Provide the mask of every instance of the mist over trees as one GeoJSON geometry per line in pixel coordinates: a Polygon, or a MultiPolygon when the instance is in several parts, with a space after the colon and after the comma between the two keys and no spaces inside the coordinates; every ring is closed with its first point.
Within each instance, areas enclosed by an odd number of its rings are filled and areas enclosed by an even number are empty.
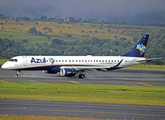
{"type": "MultiPolygon", "coordinates": [[[[125,19],[118,17],[114,18],[116,19],[111,19],[111,16],[110,18],[106,17],[110,20],[106,20],[102,19],[100,20],[92,19],[84,20],[81,18],[77,19],[77,21],[74,17],[64,18],[66,19],[58,18],[60,19],[56,18],[49,18],[46,16],[41,16],[40,18],[30,19],[30,18],[26,16],[22,17],[12,18],[15,19],[17,21],[39,21],[56,22],[60,24],[63,23],[91,23],[108,24],[112,24],[129,25],[142,25],[159,26],[165,26],[165,17],[164,15],[164,19],[160,19],[162,16],[162,14],[160,13],[155,15],[158,17],[155,18],[157,22],[154,22],[155,20],[153,20],[153,14],[147,14],[147,16],[140,15],[136,15],[139,17],[137,18],[132,18],[133,20],[132,20],[129,17],[129,20],[124,18],[125,19]],[[134,19],[138,20],[140,22],[132,22],[130,21],[135,21],[134,20],[134,19]],[[118,18],[118,22],[117,20],[118,18]],[[149,21],[151,22],[148,22],[149,21]]],[[[0,14],[0,19],[11,19],[11,18],[4,16],[6,15],[0,14]]],[[[37,26],[37,23],[36,24],[37,26]]]]}
{"type": "Polygon", "coordinates": [[[0,11],[8,17],[14,18],[18,17],[22,18],[22,17],[26,16],[31,19],[37,19],[42,20],[49,19],[51,22],[52,20],[51,18],[61,19],[72,17],[77,21],[82,21],[78,18],[81,18],[83,21],[86,20],[92,19],[98,22],[99,20],[99,23],[102,19],[106,22],[119,22],[117,23],[126,22],[127,24],[131,24],[135,23],[145,25],[157,23],[155,24],[165,24],[165,1],[163,0],[153,0],[149,2],[148,0],[121,0],[123,1],[113,0],[97,1],[89,0],[87,1],[65,0],[65,2],[60,0],[59,1],[47,0],[48,1],[42,0],[27,1],[17,0],[13,0],[9,2],[4,0],[0,5],[0,11]]]}

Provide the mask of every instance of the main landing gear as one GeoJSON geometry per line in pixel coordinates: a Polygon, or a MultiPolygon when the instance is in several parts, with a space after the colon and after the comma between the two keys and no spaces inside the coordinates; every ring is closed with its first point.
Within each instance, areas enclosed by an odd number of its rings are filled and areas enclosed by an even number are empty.
{"type": "Polygon", "coordinates": [[[17,70],[16,73],[15,77],[20,77],[20,70],[17,70]]]}
{"type": "Polygon", "coordinates": [[[85,78],[85,75],[80,73],[78,76],[80,78],[85,78]]]}

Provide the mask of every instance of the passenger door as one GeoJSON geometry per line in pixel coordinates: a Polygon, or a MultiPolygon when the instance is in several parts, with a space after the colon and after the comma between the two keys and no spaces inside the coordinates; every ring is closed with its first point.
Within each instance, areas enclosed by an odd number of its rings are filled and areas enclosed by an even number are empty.
{"type": "Polygon", "coordinates": [[[28,60],[26,56],[23,56],[23,65],[26,66],[28,65],[28,60]]]}

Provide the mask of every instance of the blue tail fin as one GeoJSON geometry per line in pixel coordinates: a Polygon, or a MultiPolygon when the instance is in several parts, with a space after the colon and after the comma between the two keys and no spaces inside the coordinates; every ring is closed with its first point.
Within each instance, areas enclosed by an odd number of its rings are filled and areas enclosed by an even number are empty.
{"type": "Polygon", "coordinates": [[[128,52],[126,55],[123,56],[134,57],[145,57],[145,54],[146,52],[149,39],[149,36],[151,35],[147,34],[145,35],[144,35],[132,50],[129,54],[128,52]]]}

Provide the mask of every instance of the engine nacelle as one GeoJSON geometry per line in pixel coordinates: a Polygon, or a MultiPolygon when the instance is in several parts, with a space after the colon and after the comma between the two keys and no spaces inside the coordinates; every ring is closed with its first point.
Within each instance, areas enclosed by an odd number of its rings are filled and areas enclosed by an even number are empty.
{"type": "Polygon", "coordinates": [[[70,69],[64,68],[66,69],[61,69],[60,71],[60,75],[63,76],[75,76],[76,74],[76,69],[70,69]]]}

